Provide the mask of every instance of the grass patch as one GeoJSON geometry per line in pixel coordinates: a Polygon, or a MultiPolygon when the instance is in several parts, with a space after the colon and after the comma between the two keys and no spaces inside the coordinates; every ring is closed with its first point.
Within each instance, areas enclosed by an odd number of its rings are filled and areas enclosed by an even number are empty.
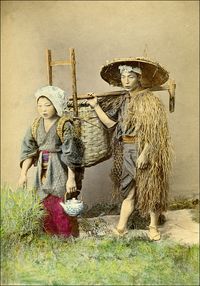
{"type": "Polygon", "coordinates": [[[12,189],[6,186],[7,187],[1,188],[1,236],[3,240],[10,239],[12,238],[14,240],[19,239],[25,236],[32,236],[39,233],[41,229],[41,221],[44,214],[44,210],[38,198],[33,190],[28,190],[20,188],[16,190],[12,190],[12,189]]]}
{"type": "Polygon", "coordinates": [[[177,197],[170,201],[169,206],[169,210],[175,210],[188,209],[192,209],[197,208],[195,207],[199,205],[199,200],[197,199],[190,199],[179,197],[177,197]]]}
{"type": "Polygon", "coordinates": [[[74,239],[64,239],[43,235],[28,243],[21,241],[12,246],[6,256],[2,257],[2,283],[8,285],[22,284],[29,285],[129,285],[198,285],[198,260],[199,250],[197,245],[192,246],[180,245],[174,243],[166,240],[158,243],[153,243],[142,240],[134,240],[126,237],[118,239],[113,237],[74,239]]]}
{"type": "Polygon", "coordinates": [[[34,192],[20,189],[15,192],[7,187],[1,190],[1,285],[116,285],[199,285],[199,249],[198,245],[191,246],[178,244],[166,239],[158,242],[150,242],[139,238],[135,239],[129,237],[117,238],[108,235],[101,237],[92,236],[85,238],[70,238],[66,239],[53,236],[44,235],[41,231],[41,222],[44,212],[34,192]]]}

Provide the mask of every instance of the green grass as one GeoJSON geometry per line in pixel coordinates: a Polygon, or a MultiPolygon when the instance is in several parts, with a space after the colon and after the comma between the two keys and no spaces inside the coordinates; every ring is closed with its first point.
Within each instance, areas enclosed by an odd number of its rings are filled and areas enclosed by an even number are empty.
{"type": "Polygon", "coordinates": [[[62,239],[55,236],[48,236],[41,232],[41,219],[44,213],[38,200],[35,196],[33,191],[27,191],[20,189],[14,192],[8,187],[1,189],[1,285],[199,285],[198,275],[199,273],[199,246],[195,245],[191,246],[178,244],[166,239],[156,242],[151,242],[144,240],[138,238],[134,239],[129,236],[121,238],[116,238],[112,236],[79,238],[62,239]]]}
{"type": "Polygon", "coordinates": [[[34,191],[35,190],[31,190],[21,189],[13,190],[7,186],[2,188],[1,189],[1,237],[5,239],[5,240],[9,238],[13,237],[13,239],[19,239],[24,236],[32,236],[40,232],[41,228],[41,220],[44,214],[44,211],[40,202],[34,191]]]}
{"type": "Polygon", "coordinates": [[[199,199],[188,199],[184,197],[179,196],[173,199],[169,202],[169,206],[168,209],[171,210],[175,210],[188,209],[192,209],[196,208],[199,204],[199,199]]]}
{"type": "Polygon", "coordinates": [[[2,257],[2,284],[11,285],[19,284],[32,285],[132,285],[198,285],[198,273],[199,269],[198,261],[199,249],[197,245],[189,246],[183,245],[179,245],[167,240],[156,242],[150,242],[142,240],[137,240],[126,237],[122,238],[107,237],[101,238],[92,238],[64,239],[42,235],[29,242],[25,241],[19,241],[12,245],[7,252],[2,257]]]}

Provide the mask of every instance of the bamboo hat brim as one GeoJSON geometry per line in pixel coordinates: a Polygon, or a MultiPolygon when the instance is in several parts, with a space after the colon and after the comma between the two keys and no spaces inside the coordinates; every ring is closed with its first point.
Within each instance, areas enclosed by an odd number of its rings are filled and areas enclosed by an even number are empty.
{"type": "Polygon", "coordinates": [[[144,88],[159,86],[165,83],[169,78],[169,73],[158,63],[148,59],[146,58],[139,57],[135,58],[123,58],[115,59],[103,66],[100,72],[101,77],[107,82],[111,85],[121,87],[122,85],[121,80],[121,76],[119,68],[120,65],[126,65],[134,67],[139,67],[142,71],[141,79],[140,80],[142,87],[146,87],[144,88]]]}

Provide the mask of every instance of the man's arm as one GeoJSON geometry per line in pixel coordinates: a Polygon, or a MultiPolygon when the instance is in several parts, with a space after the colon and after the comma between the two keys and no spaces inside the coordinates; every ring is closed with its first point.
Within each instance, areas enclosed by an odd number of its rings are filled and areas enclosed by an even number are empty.
{"type": "Polygon", "coordinates": [[[98,103],[97,97],[93,96],[95,97],[86,101],[91,105],[89,106],[93,107],[99,118],[104,125],[108,128],[109,128],[113,127],[116,123],[116,122],[110,119],[102,109],[98,103]]]}

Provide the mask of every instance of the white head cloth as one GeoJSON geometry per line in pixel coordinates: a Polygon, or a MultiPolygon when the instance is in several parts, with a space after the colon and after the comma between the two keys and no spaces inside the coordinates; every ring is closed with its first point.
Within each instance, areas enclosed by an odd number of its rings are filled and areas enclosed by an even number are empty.
{"type": "Polygon", "coordinates": [[[64,111],[64,107],[66,103],[66,96],[65,92],[61,89],[55,86],[45,86],[43,87],[38,89],[35,94],[36,100],[37,101],[42,96],[43,96],[50,100],[55,108],[57,112],[58,116],[62,116],[64,111]]]}
{"type": "Polygon", "coordinates": [[[124,65],[120,65],[119,68],[121,74],[124,72],[133,72],[141,75],[142,73],[142,72],[141,68],[137,67],[135,67],[124,65]]]}

